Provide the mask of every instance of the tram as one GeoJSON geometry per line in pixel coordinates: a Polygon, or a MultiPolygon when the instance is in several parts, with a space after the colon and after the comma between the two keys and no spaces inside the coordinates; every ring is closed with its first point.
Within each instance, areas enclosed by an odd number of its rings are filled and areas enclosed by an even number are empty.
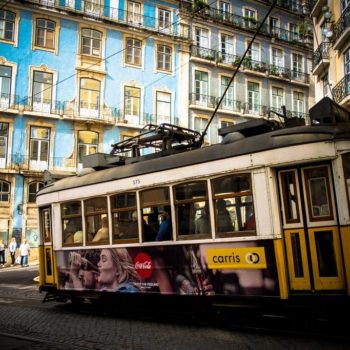
{"type": "Polygon", "coordinates": [[[219,129],[222,143],[198,148],[199,134],[194,131],[170,125],[150,126],[139,136],[114,145],[110,155],[97,154],[86,158],[87,167],[80,174],[49,183],[36,194],[40,218],[40,290],[48,293],[46,299],[59,297],[65,299],[112,297],[116,299],[128,294],[135,300],[151,294],[154,298],[204,300],[214,304],[230,306],[260,302],[281,305],[310,305],[314,300],[318,307],[328,305],[348,306],[350,290],[350,120],[347,112],[329,100],[323,100],[310,111],[311,123],[280,123],[270,120],[256,120],[219,129]],[[152,154],[145,152],[147,145],[159,151],[152,154]]]}

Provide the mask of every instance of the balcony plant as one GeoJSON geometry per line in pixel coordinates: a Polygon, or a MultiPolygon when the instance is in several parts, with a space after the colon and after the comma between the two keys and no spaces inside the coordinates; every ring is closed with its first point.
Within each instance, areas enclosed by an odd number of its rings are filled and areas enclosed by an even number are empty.
{"type": "Polygon", "coordinates": [[[210,9],[210,7],[206,1],[202,0],[194,0],[194,11],[199,11],[205,9],[210,9]]]}

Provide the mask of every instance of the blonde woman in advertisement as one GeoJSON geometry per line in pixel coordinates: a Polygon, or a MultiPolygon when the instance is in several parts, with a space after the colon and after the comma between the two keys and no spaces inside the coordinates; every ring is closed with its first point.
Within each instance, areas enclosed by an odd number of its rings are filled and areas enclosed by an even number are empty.
{"type": "Polygon", "coordinates": [[[125,293],[131,293],[140,292],[140,290],[136,287],[134,283],[140,280],[129,255],[125,248],[120,248],[118,249],[101,249],[100,259],[98,265],[99,272],[98,281],[101,290],[114,291],[125,293]]]}

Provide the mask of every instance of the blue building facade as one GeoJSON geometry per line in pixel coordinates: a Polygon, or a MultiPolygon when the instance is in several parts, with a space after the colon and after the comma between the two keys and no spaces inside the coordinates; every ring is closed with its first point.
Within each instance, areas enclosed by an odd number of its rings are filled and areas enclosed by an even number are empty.
{"type": "Polygon", "coordinates": [[[179,64],[182,51],[188,52],[189,42],[189,29],[178,20],[178,1],[140,1],[88,0],[29,0],[31,1],[10,1],[0,8],[0,223],[0,238],[8,242],[12,235],[19,241],[25,237],[33,247],[38,243],[38,224],[35,194],[43,185],[43,177],[45,169],[57,177],[72,175],[81,169],[83,156],[99,152],[109,154],[112,144],[134,135],[148,123],[181,123],[186,126],[187,116],[179,116],[179,93],[181,70],[179,64]]]}

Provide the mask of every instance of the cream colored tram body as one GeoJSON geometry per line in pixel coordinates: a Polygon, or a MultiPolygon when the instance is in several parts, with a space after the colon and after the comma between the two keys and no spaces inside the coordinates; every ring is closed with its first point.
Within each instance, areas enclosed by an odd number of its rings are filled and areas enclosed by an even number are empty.
{"type": "Polygon", "coordinates": [[[138,161],[63,179],[50,184],[38,193],[37,202],[40,209],[41,232],[40,259],[40,288],[51,296],[97,298],[103,294],[117,298],[123,294],[131,294],[138,298],[148,294],[197,298],[229,304],[248,302],[252,300],[267,300],[285,303],[306,300],[335,300],[347,303],[350,290],[350,226],[349,209],[350,157],[350,122],[336,124],[299,126],[270,131],[244,138],[228,137],[224,143],[156,158],[142,158],[138,161]],[[100,231],[103,221],[107,223],[105,229],[100,231]]]}

